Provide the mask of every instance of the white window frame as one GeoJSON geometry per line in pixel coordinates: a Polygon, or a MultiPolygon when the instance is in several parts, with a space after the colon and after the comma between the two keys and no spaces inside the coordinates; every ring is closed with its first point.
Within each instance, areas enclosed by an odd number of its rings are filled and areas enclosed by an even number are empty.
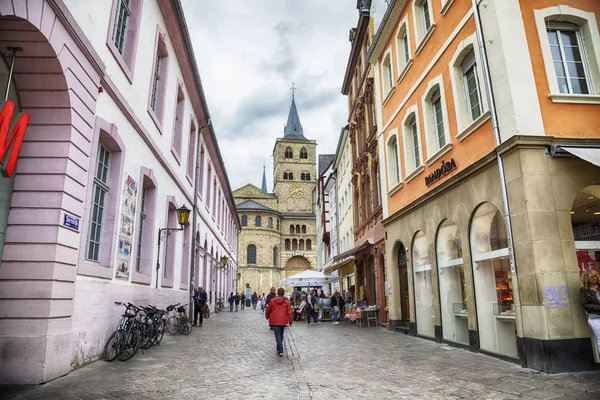
{"type": "Polygon", "coordinates": [[[441,2],[441,9],[440,14],[445,15],[451,6],[453,4],[454,0],[440,0],[441,2]]]}
{"type": "Polygon", "coordinates": [[[410,39],[410,28],[408,22],[408,16],[405,16],[399,25],[396,35],[397,74],[398,76],[397,80],[398,84],[402,80],[413,63],[412,50],[410,39]],[[408,51],[408,58],[406,54],[408,51]]]}
{"type": "Polygon", "coordinates": [[[395,85],[393,69],[392,52],[390,47],[385,53],[381,64],[381,68],[383,91],[383,103],[387,102],[391,96],[395,85]]]}
{"type": "Polygon", "coordinates": [[[463,140],[476,130],[490,118],[489,105],[484,82],[481,58],[475,33],[473,33],[458,44],[454,54],[449,64],[449,68],[457,127],[457,133],[456,137],[459,141],[463,140]],[[466,83],[464,82],[463,73],[461,66],[464,59],[472,51],[474,52],[476,67],[477,77],[480,84],[481,103],[482,113],[477,119],[471,121],[468,111],[468,102],[465,90],[466,83]]]}
{"type": "Polygon", "coordinates": [[[421,51],[428,40],[431,36],[435,28],[435,20],[431,0],[413,0],[412,4],[413,10],[413,19],[415,30],[415,35],[417,46],[415,49],[415,54],[418,55],[421,51]],[[424,4],[426,4],[429,18],[430,26],[426,28],[425,23],[424,4]]]}
{"type": "Polygon", "coordinates": [[[426,163],[429,165],[437,160],[451,148],[451,141],[448,117],[447,105],[443,81],[443,76],[439,75],[431,80],[428,84],[422,99],[422,103],[426,144],[426,150],[427,158],[426,163]],[[442,113],[442,121],[444,144],[439,146],[436,115],[433,107],[432,96],[439,91],[441,109],[442,113]]]}
{"type": "Polygon", "coordinates": [[[406,173],[405,182],[408,182],[424,170],[423,159],[423,154],[421,140],[421,134],[418,109],[417,104],[407,109],[406,113],[402,122],[403,132],[403,150],[401,156],[404,160],[404,165],[406,173]],[[410,122],[414,116],[415,120],[416,126],[416,137],[418,142],[415,147],[413,139],[413,133],[411,129],[410,122]],[[418,153],[419,162],[416,166],[416,156],[414,150],[416,146],[418,153]]]}
{"type": "Polygon", "coordinates": [[[400,144],[397,128],[391,131],[387,141],[387,148],[386,154],[388,167],[387,169],[390,191],[388,192],[393,192],[400,188],[402,184],[402,170],[400,160],[400,144]]]}
{"type": "Polygon", "coordinates": [[[93,180],[92,193],[92,201],[90,209],[90,224],[89,222],[86,244],[85,259],[96,262],[100,262],[101,254],[103,226],[105,222],[105,216],[109,205],[107,200],[110,190],[110,175],[112,152],[103,144],[99,142],[93,180]],[[97,221],[92,217],[99,214],[98,209],[102,209],[102,214],[97,221]],[[100,197],[100,203],[96,203],[97,193],[99,191],[104,195],[100,197]],[[92,238],[92,231],[97,225],[97,230],[92,238]],[[105,160],[100,156],[106,154],[106,163],[102,162],[105,160]],[[100,168],[105,171],[105,175],[99,172],[100,168]],[[102,175],[99,177],[99,173],[102,175]],[[93,250],[92,246],[95,246],[93,250]]]}
{"type": "Polygon", "coordinates": [[[553,102],[560,103],[600,104],[600,35],[596,16],[593,12],[589,12],[565,5],[561,5],[533,11],[544,62],[549,90],[549,97],[553,102]],[[560,93],[557,77],[555,71],[547,31],[547,21],[558,22],[568,22],[578,25],[583,44],[582,52],[587,60],[590,76],[590,94],[566,94],[560,93]]]}

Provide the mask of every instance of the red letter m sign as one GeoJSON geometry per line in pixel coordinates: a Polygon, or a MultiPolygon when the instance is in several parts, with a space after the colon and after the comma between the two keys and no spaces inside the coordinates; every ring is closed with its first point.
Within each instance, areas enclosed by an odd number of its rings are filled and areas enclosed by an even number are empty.
{"type": "Polygon", "coordinates": [[[0,111],[0,153],[1,169],[3,177],[12,177],[13,173],[20,150],[24,136],[26,130],[30,119],[30,113],[22,113],[9,134],[10,129],[15,107],[14,101],[6,101],[0,111]]]}

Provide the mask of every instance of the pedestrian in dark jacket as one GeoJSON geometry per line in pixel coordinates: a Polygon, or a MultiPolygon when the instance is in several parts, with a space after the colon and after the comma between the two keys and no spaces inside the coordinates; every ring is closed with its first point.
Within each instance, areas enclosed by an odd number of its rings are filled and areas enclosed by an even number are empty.
{"type": "Polygon", "coordinates": [[[205,291],[204,291],[202,287],[198,287],[194,292],[193,298],[194,300],[194,320],[193,325],[197,327],[198,317],[199,314],[199,326],[202,326],[203,322],[203,314],[202,310],[206,303],[207,299],[207,295],[205,291]]]}
{"type": "Polygon", "coordinates": [[[228,300],[230,307],[230,312],[233,312],[234,302],[234,296],[233,292],[231,292],[229,297],[228,300]]]}
{"type": "Polygon", "coordinates": [[[315,309],[317,306],[318,297],[317,297],[315,289],[313,287],[307,295],[306,299],[307,321],[309,326],[311,322],[311,317],[313,318],[315,326],[317,323],[318,325],[318,318],[315,309]]]}
{"type": "Polygon", "coordinates": [[[256,308],[258,301],[258,296],[256,292],[254,292],[251,297],[252,307],[253,309],[257,309],[256,308]]]}
{"type": "Polygon", "coordinates": [[[276,350],[278,356],[283,356],[283,336],[286,325],[292,326],[293,320],[290,303],[288,299],[284,297],[285,290],[282,288],[277,289],[277,296],[270,301],[266,311],[265,315],[274,331],[276,342],[276,350]]]}
{"type": "Polygon", "coordinates": [[[339,314],[338,299],[338,295],[336,292],[331,298],[331,304],[332,320],[332,324],[337,325],[339,324],[338,319],[339,314]]]}
{"type": "Polygon", "coordinates": [[[238,310],[241,298],[238,292],[237,291],[234,297],[235,307],[235,311],[238,312],[238,310]]]}
{"type": "Polygon", "coordinates": [[[596,270],[588,270],[583,273],[582,278],[582,284],[580,290],[580,301],[588,316],[588,323],[591,327],[594,333],[599,351],[600,351],[600,289],[599,285],[600,277],[596,270]]]}
{"type": "Polygon", "coordinates": [[[246,297],[243,291],[240,296],[241,298],[241,308],[243,311],[245,307],[246,297]]]}
{"type": "Polygon", "coordinates": [[[275,296],[276,298],[276,288],[274,287],[272,287],[269,294],[267,296],[266,301],[267,307],[269,303],[275,296]]]}

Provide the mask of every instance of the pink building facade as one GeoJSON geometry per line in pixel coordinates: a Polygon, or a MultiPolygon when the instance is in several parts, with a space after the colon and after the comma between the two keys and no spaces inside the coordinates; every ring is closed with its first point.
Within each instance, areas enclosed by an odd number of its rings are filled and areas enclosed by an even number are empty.
{"type": "Polygon", "coordinates": [[[99,0],[92,2],[73,0],[0,0],[0,109],[6,106],[4,94],[9,84],[8,98],[15,106],[12,125],[26,112],[30,117],[12,178],[0,177],[0,384],[46,382],[99,358],[108,335],[114,330],[123,310],[113,304],[116,300],[162,307],[173,302],[189,303],[190,286],[204,286],[212,303],[235,288],[239,226],[230,187],[213,128],[207,125],[210,116],[179,0],[99,0]],[[157,252],[158,229],[177,226],[176,209],[184,205],[191,209],[196,194],[198,203],[197,226],[190,221],[182,230],[162,239],[160,261],[157,252]],[[194,194],[195,160],[200,160],[198,192],[194,194]],[[197,135],[201,135],[200,155],[196,150],[197,135]],[[229,261],[224,267],[220,261],[224,255],[229,261]],[[192,240],[196,242],[192,264],[192,240]]]}

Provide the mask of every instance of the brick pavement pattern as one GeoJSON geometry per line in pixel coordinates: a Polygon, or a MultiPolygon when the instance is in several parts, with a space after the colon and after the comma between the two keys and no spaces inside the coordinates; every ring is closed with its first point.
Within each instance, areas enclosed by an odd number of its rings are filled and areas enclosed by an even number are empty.
{"type": "Polygon", "coordinates": [[[483,399],[600,399],[599,372],[546,375],[494,358],[426,340],[388,331],[383,328],[361,328],[345,322],[335,325],[328,322],[308,326],[305,321],[296,322],[291,329],[286,329],[284,357],[276,356],[274,335],[260,311],[247,308],[243,311],[212,314],[202,327],[195,328],[190,336],[165,336],[161,346],[152,348],[125,362],[98,361],[44,385],[15,388],[0,388],[0,398],[25,400],[44,399],[267,399],[483,399]]]}

